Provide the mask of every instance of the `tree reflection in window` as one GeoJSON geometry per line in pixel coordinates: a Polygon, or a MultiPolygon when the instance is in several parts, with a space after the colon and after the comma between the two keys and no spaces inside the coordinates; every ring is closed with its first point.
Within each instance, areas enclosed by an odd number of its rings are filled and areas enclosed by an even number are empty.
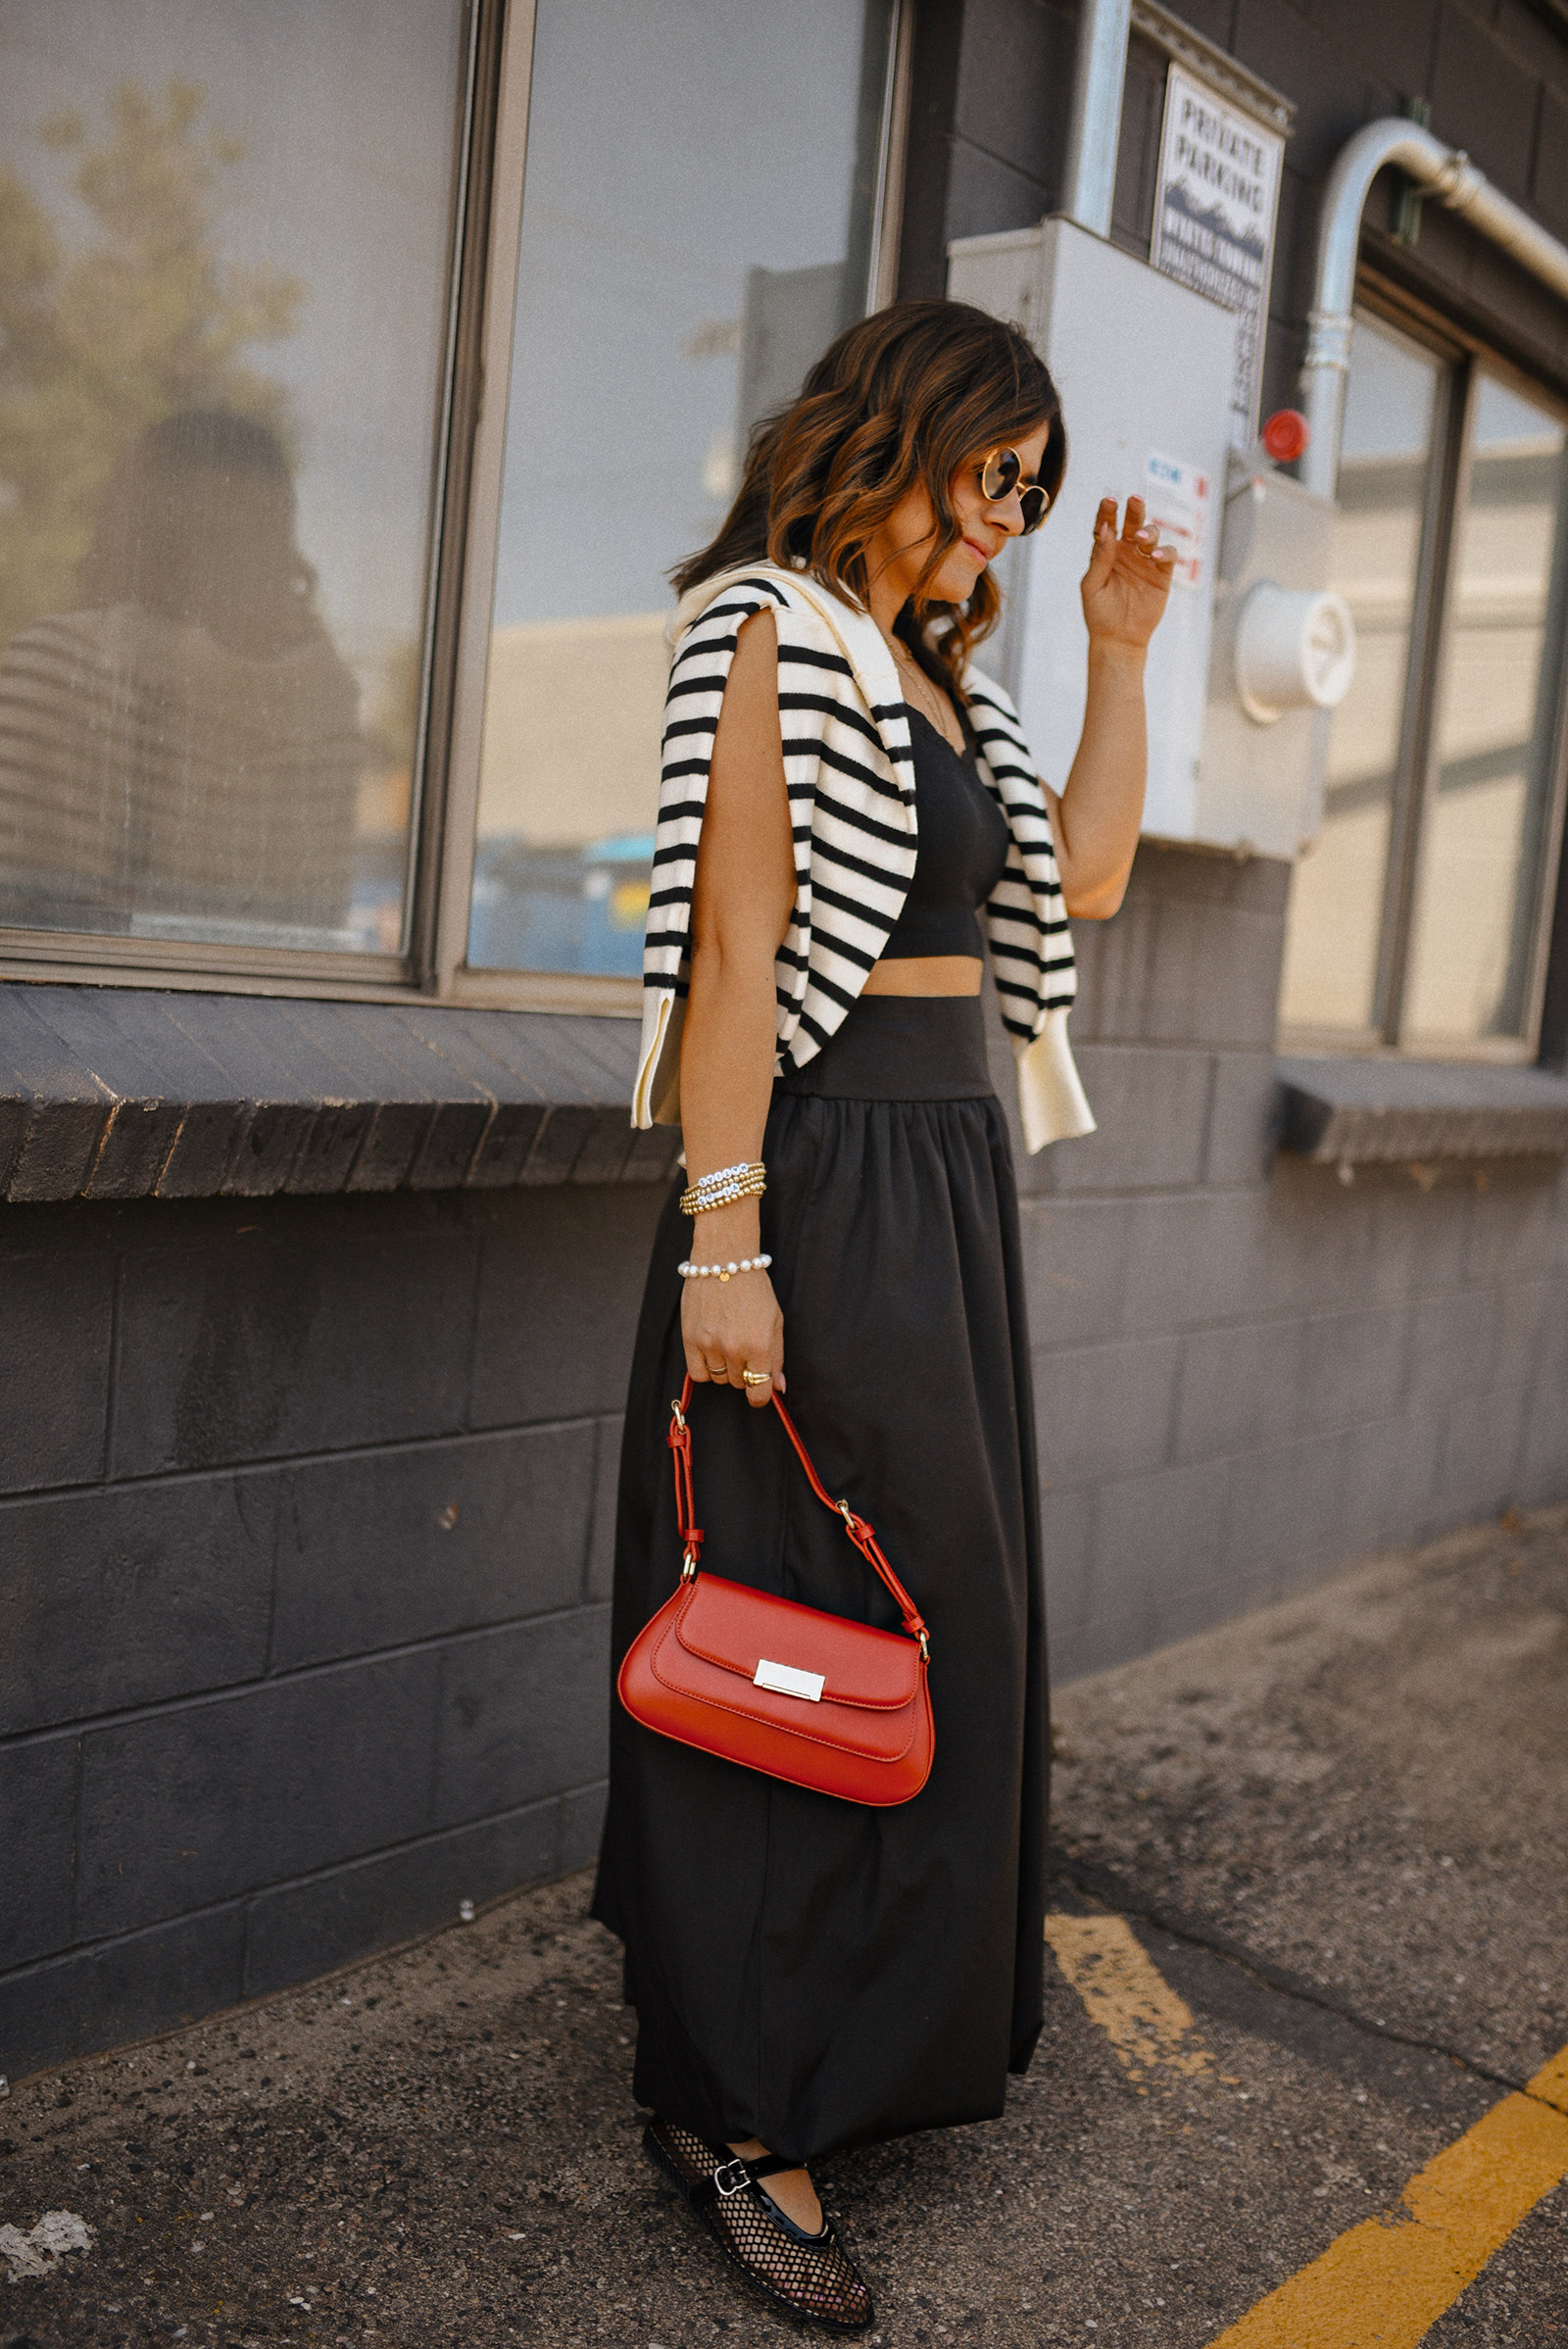
{"type": "Polygon", "coordinates": [[[471,12],[459,0],[7,0],[0,40],[7,103],[0,152],[0,924],[235,945],[239,969],[253,948],[403,952],[450,307],[452,238],[471,12]]]}

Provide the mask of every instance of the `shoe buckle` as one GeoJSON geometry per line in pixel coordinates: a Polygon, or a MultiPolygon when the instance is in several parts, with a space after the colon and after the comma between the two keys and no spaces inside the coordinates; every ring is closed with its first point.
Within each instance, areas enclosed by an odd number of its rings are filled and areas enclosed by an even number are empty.
{"type": "Polygon", "coordinates": [[[742,2191],[750,2182],[750,2172],[744,2160],[738,2158],[717,2167],[712,2174],[712,2182],[719,2197],[728,2198],[742,2191]]]}

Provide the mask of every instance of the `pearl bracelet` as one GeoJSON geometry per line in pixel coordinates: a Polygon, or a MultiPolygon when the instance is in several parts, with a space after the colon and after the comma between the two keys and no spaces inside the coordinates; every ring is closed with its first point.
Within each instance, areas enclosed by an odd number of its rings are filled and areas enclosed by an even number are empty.
{"type": "Polygon", "coordinates": [[[762,1253],[756,1256],[721,1264],[717,1262],[699,1263],[688,1260],[680,1263],[677,1269],[682,1280],[714,1275],[725,1283],[734,1275],[752,1270],[768,1268],[772,1260],[770,1254],[762,1253]]]}

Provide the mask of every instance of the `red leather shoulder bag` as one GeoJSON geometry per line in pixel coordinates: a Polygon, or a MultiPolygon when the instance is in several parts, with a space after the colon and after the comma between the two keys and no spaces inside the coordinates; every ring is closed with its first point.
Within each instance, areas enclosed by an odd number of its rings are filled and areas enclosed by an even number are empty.
{"type": "Polygon", "coordinates": [[[695,1522],[688,1376],[668,1430],[683,1561],[680,1584],[629,1647],[616,1682],[620,1700],[634,1719],[660,1734],[770,1776],[851,1801],[885,1807],[907,1801],[923,1788],[933,1764],[934,1731],[928,1686],[929,1641],[925,1624],[877,1543],[872,1527],[824,1489],[789,1414],[775,1394],[771,1400],[816,1495],[843,1518],[847,1534],[896,1599],[904,1626],[896,1633],[834,1615],[699,1571],[703,1533],[695,1522]]]}

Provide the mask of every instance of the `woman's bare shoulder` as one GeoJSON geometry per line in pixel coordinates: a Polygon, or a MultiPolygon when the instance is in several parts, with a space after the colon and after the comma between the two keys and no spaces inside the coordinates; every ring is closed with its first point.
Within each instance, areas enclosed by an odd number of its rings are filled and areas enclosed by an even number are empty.
{"type": "Polygon", "coordinates": [[[771,606],[764,606],[751,613],[742,623],[738,631],[734,668],[745,666],[750,670],[765,670],[769,664],[776,666],[778,634],[774,611],[771,606]]]}
{"type": "Polygon", "coordinates": [[[736,651],[729,671],[724,699],[725,711],[740,717],[752,713],[776,713],[777,704],[778,636],[773,611],[766,607],[749,615],[738,630],[736,651]]]}

